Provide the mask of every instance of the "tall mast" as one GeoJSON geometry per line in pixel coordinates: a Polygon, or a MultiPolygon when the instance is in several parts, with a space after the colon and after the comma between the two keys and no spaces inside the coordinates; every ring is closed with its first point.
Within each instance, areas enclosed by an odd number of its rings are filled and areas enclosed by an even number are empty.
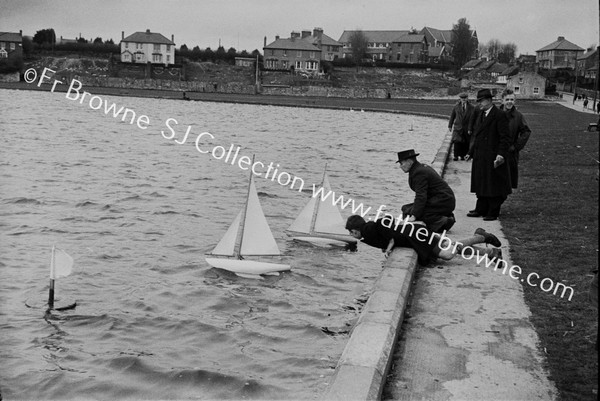
{"type": "MultiPolygon", "coordinates": [[[[238,230],[236,241],[234,248],[233,255],[234,256],[240,259],[242,259],[240,252],[241,252],[241,248],[243,240],[245,223],[247,213],[248,205],[250,194],[252,184],[253,176],[252,168],[250,168],[250,174],[247,193],[246,200],[242,213],[240,221],[240,226],[238,230]]],[[[254,159],[255,155],[253,154],[251,167],[254,165],[254,159]]]]}
{"type": "MultiPolygon", "coordinates": [[[[323,200],[317,200],[315,203],[315,207],[313,210],[309,231],[309,233],[313,233],[314,231],[317,217],[320,206],[320,202],[323,200]]],[[[327,165],[327,163],[326,163],[322,179],[321,185],[323,188],[326,173],[327,165]]]]}

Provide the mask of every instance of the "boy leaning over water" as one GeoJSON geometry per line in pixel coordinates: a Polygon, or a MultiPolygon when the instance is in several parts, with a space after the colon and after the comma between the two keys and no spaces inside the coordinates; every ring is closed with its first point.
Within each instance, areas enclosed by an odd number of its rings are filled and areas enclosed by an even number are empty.
{"type": "Polygon", "coordinates": [[[419,264],[424,266],[436,259],[451,260],[458,253],[464,256],[471,256],[473,251],[481,255],[486,255],[490,259],[502,260],[502,253],[500,249],[501,243],[497,237],[481,228],[476,229],[473,236],[459,241],[453,241],[443,233],[439,234],[430,232],[424,225],[410,222],[404,222],[400,224],[386,226],[381,219],[367,222],[359,215],[352,215],[347,220],[345,228],[349,231],[352,236],[371,246],[382,249],[387,257],[391,254],[392,249],[396,247],[405,247],[414,249],[417,253],[419,264]],[[474,246],[481,243],[490,244],[495,248],[486,248],[474,246]]]}

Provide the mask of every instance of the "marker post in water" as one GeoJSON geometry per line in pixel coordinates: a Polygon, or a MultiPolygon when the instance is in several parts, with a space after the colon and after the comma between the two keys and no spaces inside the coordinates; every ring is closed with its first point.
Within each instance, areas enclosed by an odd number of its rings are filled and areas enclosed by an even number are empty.
{"type": "MultiPolygon", "coordinates": [[[[50,269],[50,278],[49,293],[48,306],[50,310],[55,308],[54,307],[55,280],[61,277],[65,277],[71,274],[73,263],[73,258],[64,251],[54,246],[53,245],[50,269]]],[[[56,310],[73,308],[76,304],[61,308],[57,308],[56,310]]]]}

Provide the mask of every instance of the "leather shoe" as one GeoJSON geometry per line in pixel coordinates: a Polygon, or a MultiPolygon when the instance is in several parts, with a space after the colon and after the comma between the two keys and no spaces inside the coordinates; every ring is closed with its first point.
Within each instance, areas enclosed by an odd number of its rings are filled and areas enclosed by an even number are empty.
{"type": "Polygon", "coordinates": [[[490,244],[496,247],[500,247],[501,245],[501,241],[493,234],[487,232],[482,228],[477,228],[474,233],[476,235],[480,235],[484,237],[484,240],[486,244],[490,244]]]}
{"type": "Polygon", "coordinates": [[[467,214],[468,217],[481,217],[483,216],[476,211],[469,211],[467,214]]]}
{"type": "Polygon", "coordinates": [[[487,216],[483,217],[483,220],[486,221],[493,221],[497,219],[497,217],[491,216],[487,216]]]}

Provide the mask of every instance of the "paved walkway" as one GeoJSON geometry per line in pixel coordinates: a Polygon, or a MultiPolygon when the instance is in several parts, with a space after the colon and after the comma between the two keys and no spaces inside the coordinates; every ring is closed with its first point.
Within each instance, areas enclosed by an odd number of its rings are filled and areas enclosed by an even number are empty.
{"type": "MultiPolygon", "coordinates": [[[[410,314],[403,327],[404,332],[394,358],[397,368],[388,377],[384,399],[409,400],[551,400],[557,398],[555,387],[547,378],[548,374],[543,368],[544,360],[537,347],[538,337],[530,321],[530,312],[525,303],[520,278],[516,280],[498,270],[459,256],[449,262],[441,262],[420,270],[413,288],[414,294],[410,314]]],[[[475,205],[475,197],[470,192],[470,162],[449,160],[444,178],[454,190],[457,198],[457,222],[448,235],[457,240],[472,235],[478,226],[497,235],[501,239],[504,258],[510,268],[513,264],[510,258],[509,245],[502,233],[499,221],[487,222],[479,218],[466,217],[467,211],[475,205]]]]}

